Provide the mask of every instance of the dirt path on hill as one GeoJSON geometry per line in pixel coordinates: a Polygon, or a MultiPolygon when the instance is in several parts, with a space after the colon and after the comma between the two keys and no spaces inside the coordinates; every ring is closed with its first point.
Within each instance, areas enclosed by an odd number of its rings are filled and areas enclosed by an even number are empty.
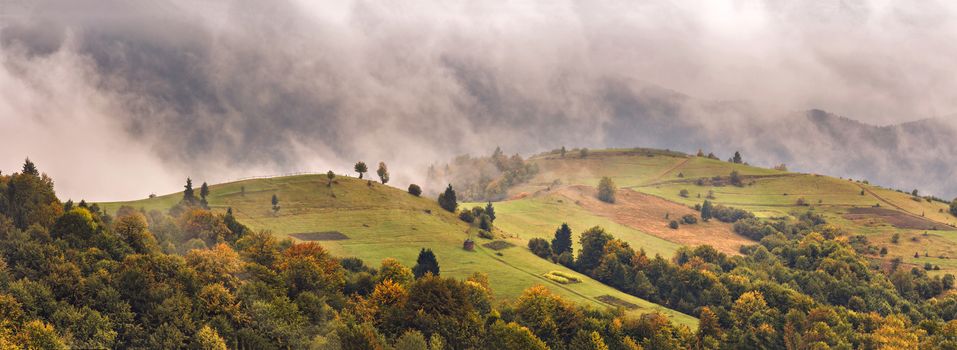
{"type": "Polygon", "coordinates": [[[674,171],[682,167],[688,163],[692,158],[685,158],[685,159],[671,167],[659,174],[653,179],[649,180],[645,183],[646,185],[652,183],[659,181],[665,176],[674,171]]]}
{"type": "Polygon", "coordinates": [[[580,185],[564,187],[558,190],[559,194],[569,199],[589,212],[608,218],[618,223],[672,242],[691,246],[708,244],[725,253],[735,255],[739,254],[739,248],[743,245],[754,244],[755,242],[733,232],[732,225],[713,220],[709,222],[702,222],[698,212],[683,205],[669,201],[659,197],[642,193],[629,189],[619,189],[616,194],[616,204],[610,204],[598,201],[595,188],[580,185]],[[680,220],[683,215],[693,215],[699,219],[698,224],[682,225],[676,230],[667,227],[670,220],[680,220]],[[667,213],[670,219],[664,219],[667,213]]]}
{"type": "Polygon", "coordinates": [[[905,209],[885,199],[879,195],[875,192],[863,185],[859,184],[856,185],[862,189],[862,190],[876,198],[880,201],[894,208],[909,214],[911,214],[905,210],[905,209]]]}
{"type": "MultiPolygon", "coordinates": [[[[861,184],[857,184],[862,190],[876,198],[883,203],[898,210],[903,215],[910,216],[912,220],[907,220],[908,222],[913,221],[915,222],[920,221],[927,222],[927,221],[947,227],[954,227],[945,223],[939,222],[935,220],[912,213],[901,207],[887,200],[879,195],[874,191],[861,184]]],[[[905,228],[911,228],[906,225],[899,226],[895,224],[896,220],[889,220],[887,221],[896,227],[905,228]]],[[[937,229],[935,224],[933,229],[937,229]]]]}

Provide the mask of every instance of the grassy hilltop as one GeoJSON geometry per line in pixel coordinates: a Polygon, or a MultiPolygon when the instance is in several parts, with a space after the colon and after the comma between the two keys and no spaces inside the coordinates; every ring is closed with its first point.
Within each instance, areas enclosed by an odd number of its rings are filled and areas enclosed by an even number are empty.
{"type": "MultiPolygon", "coordinates": [[[[339,256],[356,256],[373,265],[387,257],[395,257],[407,266],[413,266],[421,248],[431,248],[438,257],[442,275],[463,278],[475,272],[487,272],[496,298],[503,300],[515,298],[525,289],[534,285],[542,285],[570,300],[599,307],[615,306],[609,303],[627,302],[632,313],[645,313],[655,310],[663,312],[676,322],[691,326],[696,325],[696,319],[621,292],[557,264],[553,264],[534,255],[525,246],[525,238],[499,238],[513,246],[499,250],[482,246],[493,241],[479,238],[474,229],[437,205],[434,199],[414,196],[396,188],[340,175],[330,188],[325,175],[303,175],[277,178],[248,180],[210,186],[209,204],[215,210],[224,211],[230,206],[239,220],[253,229],[269,230],[280,236],[299,240],[320,237],[320,243],[339,256]],[[582,282],[571,284],[558,284],[542,276],[554,270],[578,277],[582,282]],[[463,241],[470,236],[476,241],[475,252],[463,250],[463,241]],[[274,216],[270,201],[273,193],[279,197],[281,209],[274,216]]],[[[181,198],[181,194],[175,193],[144,200],[99,204],[108,212],[113,212],[124,204],[137,208],[167,210],[181,198]]],[[[499,231],[499,237],[509,236],[507,232],[499,231]]]]}
{"type": "Polygon", "coordinates": [[[852,235],[865,235],[872,246],[888,248],[887,256],[872,255],[875,262],[885,262],[899,256],[906,265],[922,266],[928,262],[942,268],[932,274],[957,272],[957,219],[949,213],[947,204],[856,181],[814,174],[804,174],[757,167],[673,152],[643,149],[592,150],[583,158],[579,152],[569,152],[563,157],[557,152],[543,154],[528,159],[541,170],[531,181],[511,189],[508,200],[495,205],[500,217],[496,224],[510,232],[530,236],[548,236],[558,221],[566,221],[577,231],[599,224],[636,247],[642,247],[650,254],[659,253],[666,257],[681,245],[709,244],[727,253],[734,253],[743,244],[756,243],[734,233],[730,225],[713,222],[683,226],[677,230],[667,228],[666,214],[675,218],[692,211],[687,208],[702,203],[711,192],[713,203],[744,209],[764,218],[797,215],[810,209],[821,214],[831,223],[852,235]],[[582,193],[593,190],[603,176],[611,177],[619,188],[618,204],[604,204],[582,193]],[[732,171],[739,172],[743,186],[725,184],[732,171]],[[891,241],[895,234],[899,237],[896,244],[891,241]],[[682,189],[688,191],[687,197],[681,196],[682,189]]]}
{"type": "MultiPolygon", "coordinates": [[[[744,209],[764,218],[796,216],[811,209],[851,235],[864,235],[873,247],[887,247],[887,255],[872,254],[868,256],[876,266],[899,256],[905,265],[922,266],[927,262],[942,268],[932,274],[957,271],[957,230],[952,226],[957,220],[947,212],[945,204],[851,180],[756,167],[673,152],[642,149],[593,150],[583,157],[579,152],[541,154],[528,160],[540,170],[531,180],[511,188],[505,201],[496,202],[495,241],[506,248],[484,246],[494,241],[478,238],[476,230],[438,206],[433,198],[415,197],[404,191],[374,182],[339,176],[330,188],[324,175],[307,175],[242,181],[211,186],[210,205],[216,211],[231,207],[239,220],[254,229],[269,230],[280,236],[301,240],[318,240],[338,256],[355,256],[373,264],[386,257],[394,257],[411,267],[421,247],[435,250],[444,275],[463,278],[475,272],[488,273],[497,298],[505,300],[518,296],[522,290],[538,283],[571,300],[596,306],[628,305],[633,313],[661,310],[679,323],[695,325],[696,319],[621,292],[561,266],[535,256],[526,247],[528,240],[536,237],[550,239],[557,226],[566,221],[574,231],[577,252],[577,233],[594,226],[600,226],[637,249],[669,258],[682,246],[710,245],[732,256],[743,246],[757,243],[734,232],[732,225],[714,220],[669,229],[668,222],[686,215],[700,215],[692,207],[708,198],[714,203],[744,209]],[[616,204],[607,204],[596,199],[595,188],[601,178],[608,176],[619,186],[616,204]],[[542,276],[553,271],[580,277],[581,283],[560,284],[542,276]],[[475,252],[465,251],[461,245],[468,236],[477,241],[475,252]],[[277,214],[271,210],[270,198],[276,194],[282,207],[277,214]],[[731,172],[739,173],[741,186],[726,183],[731,172]]],[[[130,202],[100,203],[109,213],[124,205],[147,209],[167,210],[179,200],[182,194],[174,194],[130,202]]],[[[461,203],[461,209],[485,203],[461,203]]]]}

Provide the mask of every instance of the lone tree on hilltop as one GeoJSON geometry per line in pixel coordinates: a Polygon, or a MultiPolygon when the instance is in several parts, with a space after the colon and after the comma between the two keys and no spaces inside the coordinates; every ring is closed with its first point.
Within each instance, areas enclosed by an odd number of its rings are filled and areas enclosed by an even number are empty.
{"type": "Polygon", "coordinates": [[[377,170],[377,174],[379,177],[382,184],[386,184],[389,180],[389,173],[386,165],[384,162],[380,162],[377,170]]]}
{"type": "Polygon", "coordinates": [[[453,189],[451,184],[449,184],[445,191],[439,195],[438,200],[438,204],[444,209],[450,212],[455,212],[457,208],[457,203],[456,194],[453,189]]]}
{"type": "Polygon", "coordinates": [[[701,207],[701,217],[703,221],[707,221],[711,219],[713,216],[713,205],[709,200],[705,200],[701,207]]]}
{"type": "Polygon", "coordinates": [[[328,181],[327,187],[331,187],[333,181],[335,177],[335,175],[333,171],[331,170],[329,170],[326,174],[328,181]]]}
{"type": "Polygon", "coordinates": [[[200,202],[201,206],[205,209],[209,209],[208,204],[207,197],[210,193],[208,185],[206,182],[203,182],[201,186],[200,193],[200,202]]]}
{"type": "Polygon", "coordinates": [[[360,161],[355,164],[354,169],[359,175],[359,179],[363,179],[363,175],[368,171],[368,169],[365,163],[361,161],[360,161]]]}
{"type": "Polygon", "coordinates": [[[598,192],[598,199],[604,202],[609,203],[615,203],[616,186],[612,180],[608,177],[604,177],[599,181],[598,192]]]}
{"type": "Polygon", "coordinates": [[[737,164],[741,164],[743,161],[740,152],[736,151],[732,159],[733,163],[737,164]]]}
{"type": "Polygon", "coordinates": [[[427,273],[431,273],[437,277],[440,273],[440,269],[435,255],[431,249],[422,248],[418,256],[416,264],[413,268],[413,273],[415,278],[419,278],[426,275],[427,273]]]}
{"type": "Polygon", "coordinates": [[[185,189],[183,193],[183,201],[188,203],[190,204],[195,203],[196,200],[193,188],[192,186],[192,182],[190,178],[187,178],[187,181],[184,187],[185,189]]]}
{"type": "Polygon", "coordinates": [[[33,162],[28,158],[26,158],[23,166],[22,171],[23,174],[27,174],[35,176],[39,176],[39,172],[37,168],[33,162]]]}
{"type": "Polygon", "coordinates": [[[567,152],[565,146],[562,146],[560,150],[560,154],[561,158],[565,158],[566,152],[567,152]]]}
{"type": "Polygon", "coordinates": [[[570,228],[567,223],[563,223],[555,232],[554,237],[551,243],[552,250],[556,256],[560,255],[566,252],[571,253],[573,252],[572,239],[572,232],[570,228]]]}

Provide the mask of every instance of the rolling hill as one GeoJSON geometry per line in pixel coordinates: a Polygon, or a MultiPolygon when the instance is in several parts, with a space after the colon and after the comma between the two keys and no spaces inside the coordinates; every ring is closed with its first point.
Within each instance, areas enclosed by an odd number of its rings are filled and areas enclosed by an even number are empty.
{"type": "MultiPolygon", "coordinates": [[[[488,273],[496,298],[503,300],[513,299],[533,285],[542,285],[572,301],[598,307],[625,306],[630,313],[663,312],[676,322],[694,327],[698,323],[695,318],[657,305],[616,290],[561,266],[535,256],[525,246],[525,237],[498,238],[497,243],[477,237],[473,229],[452,214],[440,208],[434,200],[413,196],[399,189],[340,175],[330,188],[325,175],[304,175],[287,177],[249,180],[210,186],[209,204],[214,210],[223,211],[230,207],[241,222],[257,230],[270,230],[279,236],[300,240],[317,240],[337,255],[359,257],[373,266],[386,257],[394,257],[408,266],[413,266],[421,248],[431,248],[438,257],[442,275],[463,278],[475,272],[488,273]],[[560,284],[543,277],[552,270],[579,277],[580,283],[560,284]],[[477,241],[474,252],[463,250],[463,241],[470,236],[477,241]],[[278,196],[281,208],[277,214],[272,213],[270,200],[273,193],[278,196]]],[[[137,208],[166,210],[178,201],[182,194],[173,194],[131,202],[99,203],[108,212],[115,212],[120,206],[127,205],[137,208]]],[[[513,236],[506,232],[497,232],[502,237],[513,236]]]]}
{"type": "MultiPolygon", "coordinates": [[[[609,149],[592,151],[584,158],[574,151],[563,157],[556,152],[537,155],[529,159],[540,171],[529,181],[510,189],[507,200],[496,202],[496,241],[477,238],[477,231],[437,205],[433,199],[416,197],[396,188],[340,175],[330,187],[324,175],[306,175],[241,181],[211,186],[210,205],[215,210],[232,209],[240,221],[254,229],[271,231],[280,236],[298,240],[318,240],[338,256],[356,256],[372,264],[391,256],[411,266],[421,248],[432,248],[439,258],[443,275],[463,278],[475,272],[487,272],[498,300],[510,300],[532,285],[540,284],[573,301],[596,306],[627,306],[633,314],[659,310],[681,324],[696,325],[694,318],[629,295],[532,254],[525,246],[531,237],[549,238],[560,223],[567,222],[576,234],[590,227],[600,226],[637,249],[669,258],[682,246],[711,245],[725,253],[736,256],[742,246],[757,243],[734,232],[732,225],[714,220],[670,229],[667,222],[685,215],[698,215],[692,207],[711,195],[713,203],[745,209],[763,218],[794,216],[811,209],[851,235],[863,235],[871,245],[887,248],[888,254],[868,256],[877,267],[899,256],[905,265],[921,266],[927,262],[942,268],[931,273],[957,272],[957,219],[947,213],[945,204],[853,180],[767,169],[667,151],[644,149],[609,149]],[[595,186],[604,175],[613,179],[619,188],[616,204],[602,203],[595,198],[595,186]],[[559,284],[542,276],[553,271],[579,276],[582,283],[559,284]],[[742,186],[725,185],[732,170],[741,174],[742,186]],[[461,243],[470,236],[478,241],[474,253],[464,250],[461,243]],[[270,208],[270,197],[277,194],[282,209],[274,214],[270,208]]],[[[100,203],[109,213],[124,205],[147,209],[167,210],[181,198],[176,193],[132,202],[100,203]]],[[[483,203],[460,203],[462,209],[483,203]]]]}
{"type": "Polygon", "coordinates": [[[496,225],[519,235],[539,236],[548,234],[554,222],[566,221],[577,231],[599,224],[634,246],[666,256],[682,245],[709,244],[727,253],[735,253],[741,245],[756,243],[734,233],[729,225],[711,222],[683,226],[677,230],[668,229],[665,213],[674,218],[684,214],[712,194],[714,203],[748,210],[762,218],[793,216],[811,209],[851,235],[864,235],[872,245],[889,249],[886,256],[870,256],[877,262],[900,257],[906,265],[921,266],[929,262],[942,268],[931,273],[957,272],[957,218],[947,212],[947,204],[872,185],[865,182],[819,175],[774,170],[666,151],[643,149],[610,149],[590,152],[585,158],[571,151],[563,159],[558,152],[545,153],[528,159],[541,170],[532,180],[511,190],[510,199],[496,205],[500,218],[496,225]],[[587,195],[604,175],[612,178],[619,187],[619,202],[613,205],[604,204],[587,195]],[[715,177],[727,179],[732,171],[737,171],[743,178],[744,186],[713,185],[715,177]],[[895,234],[900,235],[898,243],[891,242],[895,234]],[[682,190],[688,190],[687,198],[680,195],[682,190]]]}

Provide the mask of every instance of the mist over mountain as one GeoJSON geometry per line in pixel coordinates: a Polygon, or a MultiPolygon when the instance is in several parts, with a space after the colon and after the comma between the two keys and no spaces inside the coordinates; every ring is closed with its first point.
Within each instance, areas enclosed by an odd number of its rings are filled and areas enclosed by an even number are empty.
{"type": "Polygon", "coordinates": [[[823,174],[863,180],[906,191],[917,189],[949,199],[957,195],[957,142],[957,129],[947,118],[931,118],[884,126],[876,126],[817,109],[786,113],[770,118],[747,102],[713,102],[698,100],[679,93],[658,88],[648,88],[637,91],[618,85],[610,88],[603,98],[612,116],[603,131],[607,146],[620,147],[647,146],[694,153],[698,148],[727,160],[735,151],[741,151],[749,163],[769,167],[783,163],[793,171],[823,174]]]}
{"type": "Polygon", "coordinates": [[[753,1],[687,5],[668,2],[587,4],[571,1],[497,5],[466,2],[413,1],[390,4],[362,1],[335,2],[179,1],[138,2],[134,1],[34,1],[5,9],[0,27],[0,117],[5,147],[0,148],[0,171],[13,172],[27,155],[60,180],[56,188],[68,198],[127,199],[177,190],[187,176],[212,183],[247,176],[303,170],[349,172],[355,160],[389,163],[395,185],[421,181],[426,167],[462,153],[487,154],[498,145],[510,153],[528,154],[559,147],[658,147],[693,152],[702,147],[724,157],[740,149],[753,164],[787,163],[792,169],[858,178],[895,187],[915,187],[944,196],[956,195],[954,149],[946,140],[954,132],[946,120],[881,128],[796,112],[818,107],[872,123],[893,124],[957,108],[957,82],[940,73],[949,69],[954,49],[954,7],[945,3],[917,8],[866,1],[842,3],[753,1]],[[905,55],[908,50],[928,55],[905,55]]]}
{"type": "Polygon", "coordinates": [[[957,184],[954,164],[957,164],[957,128],[943,119],[936,118],[883,126],[875,126],[820,110],[810,110],[806,112],[795,112],[788,118],[768,121],[761,118],[739,119],[724,126],[691,125],[686,122],[670,123],[647,127],[648,132],[640,133],[658,147],[667,147],[688,152],[695,152],[688,145],[695,145],[707,151],[711,151],[727,159],[734,151],[741,150],[752,164],[770,167],[784,162],[791,171],[825,174],[863,180],[897,189],[908,191],[915,189],[949,199],[957,195],[957,184]],[[674,142],[676,135],[684,134],[692,138],[686,143],[674,142]],[[748,138],[737,138],[741,134],[754,135],[748,138]],[[729,135],[723,138],[714,135],[729,135]]]}

